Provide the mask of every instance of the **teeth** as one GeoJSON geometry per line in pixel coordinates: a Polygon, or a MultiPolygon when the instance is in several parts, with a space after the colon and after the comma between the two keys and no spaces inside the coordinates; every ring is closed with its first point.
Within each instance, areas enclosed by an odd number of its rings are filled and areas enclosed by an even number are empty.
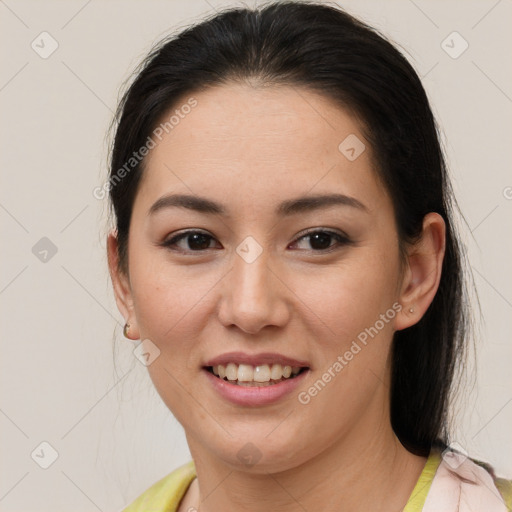
{"type": "Polygon", "coordinates": [[[270,368],[268,364],[265,364],[260,366],[256,366],[254,369],[254,375],[253,380],[256,382],[269,382],[270,380],[271,373],[270,368]]]}
{"type": "Polygon", "coordinates": [[[254,374],[253,368],[251,365],[241,364],[238,367],[238,381],[243,382],[249,382],[253,380],[253,372],[254,374]]]}
{"type": "Polygon", "coordinates": [[[238,376],[238,370],[237,366],[233,363],[229,363],[226,367],[226,378],[231,381],[237,380],[238,376]]]}
{"type": "Polygon", "coordinates": [[[274,364],[271,369],[270,376],[271,379],[276,380],[281,378],[283,374],[283,370],[282,366],[278,364],[274,364]]]}
{"type": "Polygon", "coordinates": [[[234,363],[229,363],[225,366],[221,365],[212,366],[212,370],[215,375],[222,379],[226,379],[229,381],[236,382],[240,385],[274,384],[270,381],[278,381],[296,376],[300,371],[302,367],[292,367],[288,365],[274,364],[270,365],[266,364],[255,366],[244,364],[238,365],[234,363]]]}

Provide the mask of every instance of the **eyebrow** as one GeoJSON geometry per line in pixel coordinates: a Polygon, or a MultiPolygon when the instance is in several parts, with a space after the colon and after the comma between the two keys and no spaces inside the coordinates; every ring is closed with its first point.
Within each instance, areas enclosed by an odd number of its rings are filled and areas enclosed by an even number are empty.
{"type": "MultiPolygon", "coordinates": [[[[282,217],[316,210],[326,208],[333,206],[346,206],[358,209],[365,212],[369,211],[365,205],[353,197],[341,194],[326,194],[322,195],[317,195],[305,196],[285,201],[279,204],[276,210],[276,214],[282,217]]],[[[150,216],[164,209],[176,207],[188,209],[202,213],[217,215],[227,215],[227,208],[221,204],[209,199],[194,195],[178,194],[164,195],[156,201],[149,209],[148,214],[150,216]]]]}

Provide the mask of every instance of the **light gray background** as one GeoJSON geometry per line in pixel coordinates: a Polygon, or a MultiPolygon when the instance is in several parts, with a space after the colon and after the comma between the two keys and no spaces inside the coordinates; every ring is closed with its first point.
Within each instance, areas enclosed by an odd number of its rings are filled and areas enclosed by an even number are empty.
{"type": "MultiPolygon", "coordinates": [[[[93,198],[92,190],[103,183],[107,172],[105,134],[122,84],[157,39],[233,2],[195,1],[80,1],[54,2],[0,0],[0,45],[2,56],[0,83],[2,186],[0,190],[0,218],[3,235],[0,272],[2,359],[0,413],[1,450],[0,511],[119,510],[160,477],[190,459],[182,429],[160,401],[143,366],[132,356],[133,344],[121,336],[121,318],[113,301],[105,259],[106,203],[93,198]],[[31,249],[44,236],[57,246],[57,253],[42,263],[31,249]],[[45,60],[31,48],[32,41],[48,51],[51,41],[38,34],[46,30],[58,43],[58,49],[45,60]],[[37,465],[50,461],[51,450],[40,443],[46,440],[59,454],[48,470],[37,465]],[[118,339],[114,367],[113,332],[118,339]]],[[[512,477],[512,388],[511,384],[512,242],[512,195],[511,156],[512,72],[510,68],[512,3],[508,1],[367,1],[340,1],[345,8],[384,32],[400,45],[420,74],[440,124],[456,192],[468,226],[462,226],[484,315],[477,338],[478,380],[474,390],[469,389],[459,410],[456,441],[473,455],[493,463],[500,474],[512,477]],[[455,60],[442,48],[443,41],[456,30],[470,46],[455,60]]],[[[445,43],[457,50],[463,42],[452,37],[445,43]]]]}

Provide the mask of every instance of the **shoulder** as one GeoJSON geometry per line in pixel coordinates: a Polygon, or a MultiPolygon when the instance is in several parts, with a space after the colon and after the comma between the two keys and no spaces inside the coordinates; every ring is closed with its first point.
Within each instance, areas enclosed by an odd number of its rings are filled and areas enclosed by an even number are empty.
{"type": "Polygon", "coordinates": [[[450,499],[462,492],[466,501],[472,502],[477,498],[491,505],[487,510],[496,510],[512,512],[512,480],[497,477],[491,465],[465,456],[462,457],[454,452],[452,457],[448,450],[442,452],[437,449],[433,449],[430,454],[418,481],[403,512],[438,511],[441,503],[447,508],[459,509],[454,505],[446,506],[450,499]],[[458,487],[462,484],[463,488],[458,487]]]}
{"type": "Polygon", "coordinates": [[[494,481],[496,487],[500,493],[504,501],[508,511],[512,512],[512,480],[508,480],[503,478],[495,478],[494,481]]]}
{"type": "MultiPolygon", "coordinates": [[[[496,507],[496,510],[512,512],[512,481],[504,478],[497,477],[493,466],[486,462],[462,455],[456,452],[449,452],[456,457],[444,465],[448,470],[456,474],[464,482],[471,484],[465,494],[467,498],[470,494],[469,489],[480,486],[481,491],[473,496],[475,500],[478,496],[482,501],[484,490],[487,494],[489,508],[496,507]],[[501,507],[497,504],[501,500],[501,507]],[[471,468],[471,463],[473,468],[479,468],[476,470],[471,468]]],[[[446,459],[443,452],[443,457],[445,463],[446,459]]]]}
{"type": "Polygon", "coordinates": [[[475,459],[471,459],[474,463],[484,468],[491,476],[494,484],[496,488],[500,494],[506,506],[508,512],[512,512],[512,480],[507,479],[496,476],[494,469],[491,465],[485,462],[475,459]]]}
{"type": "Polygon", "coordinates": [[[196,472],[194,462],[190,461],[167,475],[154,484],[144,492],[132,503],[121,512],[175,512],[181,500],[193,479],[196,477],[196,472]]]}

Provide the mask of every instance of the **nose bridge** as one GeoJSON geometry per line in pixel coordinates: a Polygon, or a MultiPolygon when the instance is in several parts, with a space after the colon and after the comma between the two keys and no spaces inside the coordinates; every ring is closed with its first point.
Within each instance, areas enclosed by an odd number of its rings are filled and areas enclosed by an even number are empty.
{"type": "Polygon", "coordinates": [[[234,324],[245,331],[255,333],[266,325],[279,325],[286,321],[287,307],[276,286],[275,277],[269,265],[269,259],[270,253],[261,246],[257,247],[252,240],[246,240],[246,246],[243,241],[237,248],[233,263],[229,281],[224,289],[220,311],[221,320],[226,326],[234,324]]]}
{"type": "Polygon", "coordinates": [[[269,278],[270,270],[268,266],[268,260],[267,256],[260,256],[254,261],[250,262],[246,261],[242,258],[236,258],[233,267],[233,281],[232,285],[234,294],[240,301],[257,303],[261,307],[271,299],[271,286],[269,282],[269,278]]]}

